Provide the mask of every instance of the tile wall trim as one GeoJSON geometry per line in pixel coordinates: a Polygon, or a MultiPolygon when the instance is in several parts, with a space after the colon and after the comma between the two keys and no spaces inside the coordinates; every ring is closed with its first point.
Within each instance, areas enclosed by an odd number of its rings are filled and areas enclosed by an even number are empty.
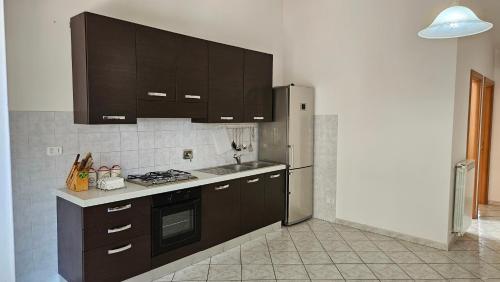
{"type": "Polygon", "coordinates": [[[335,223],[348,226],[362,230],[379,234],[398,239],[418,244],[438,249],[443,250],[448,250],[448,245],[439,242],[401,233],[380,228],[358,223],[347,220],[336,218],[335,223]]]}

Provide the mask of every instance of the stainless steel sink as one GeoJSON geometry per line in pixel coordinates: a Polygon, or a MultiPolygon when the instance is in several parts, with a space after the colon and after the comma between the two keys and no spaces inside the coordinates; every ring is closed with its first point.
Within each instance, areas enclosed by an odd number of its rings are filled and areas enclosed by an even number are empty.
{"type": "Polygon", "coordinates": [[[246,166],[251,168],[254,169],[266,167],[272,166],[277,164],[265,162],[259,161],[255,161],[253,162],[249,162],[240,164],[243,166],[246,166]]]}
{"type": "Polygon", "coordinates": [[[255,162],[250,162],[239,164],[235,164],[227,165],[216,167],[198,170],[198,171],[217,175],[222,175],[234,173],[244,171],[261,168],[276,165],[272,163],[262,162],[257,161],[255,162]]]}

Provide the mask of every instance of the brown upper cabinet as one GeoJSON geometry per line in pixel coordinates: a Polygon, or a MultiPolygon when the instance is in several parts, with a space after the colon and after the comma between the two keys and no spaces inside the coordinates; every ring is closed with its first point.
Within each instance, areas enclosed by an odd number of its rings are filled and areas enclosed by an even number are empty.
{"type": "Polygon", "coordinates": [[[138,117],[149,118],[164,118],[168,117],[187,118],[206,118],[206,105],[208,86],[208,47],[205,41],[149,27],[138,26],[136,38],[137,70],[137,83],[138,117]]]}
{"type": "Polygon", "coordinates": [[[272,55],[191,37],[103,16],[85,12],[71,19],[72,60],[73,66],[74,123],[93,124],[136,123],[136,118],[191,118],[197,122],[225,123],[230,122],[249,122],[272,121],[272,55]]]}
{"type": "Polygon", "coordinates": [[[136,76],[135,43],[135,24],[111,18],[88,13],[83,13],[71,18],[72,61],[73,75],[74,123],[93,124],[136,123],[136,96],[135,92],[136,76]]]}
{"type": "Polygon", "coordinates": [[[243,122],[243,95],[244,49],[227,45],[216,43],[209,43],[209,90],[208,113],[208,122],[220,122],[224,123],[237,122],[243,122]]]}
{"type": "Polygon", "coordinates": [[[272,121],[272,78],[273,56],[268,54],[249,50],[245,50],[244,83],[244,122],[249,122],[272,121]]]}

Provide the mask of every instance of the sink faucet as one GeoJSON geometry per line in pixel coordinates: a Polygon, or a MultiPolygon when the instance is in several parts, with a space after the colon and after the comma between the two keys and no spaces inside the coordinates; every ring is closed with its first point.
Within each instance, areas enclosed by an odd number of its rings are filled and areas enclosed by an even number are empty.
{"type": "Polygon", "coordinates": [[[243,155],[235,153],[233,157],[236,161],[238,163],[236,164],[241,164],[241,156],[243,155]]]}

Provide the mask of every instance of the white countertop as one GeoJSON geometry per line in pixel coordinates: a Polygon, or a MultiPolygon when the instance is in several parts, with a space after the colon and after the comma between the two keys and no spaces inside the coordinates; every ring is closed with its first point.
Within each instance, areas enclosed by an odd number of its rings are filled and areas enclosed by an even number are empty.
{"type": "Polygon", "coordinates": [[[197,179],[175,183],[147,187],[132,183],[126,181],[126,188],[108,191],[92,188],[87,191],[79,192],[75,192],[64,188],[56,190],[56,196],[60,197],[77,205],[83,207],[87,207],[125,200],[147,196],[178,190],[220,182],[275,171],[286,169],[286,165],[275,165],[267,167],[255,169],[223,175],[217,175],[195,171],[190,171],[191,174],[197,177],[197,179]]]}

